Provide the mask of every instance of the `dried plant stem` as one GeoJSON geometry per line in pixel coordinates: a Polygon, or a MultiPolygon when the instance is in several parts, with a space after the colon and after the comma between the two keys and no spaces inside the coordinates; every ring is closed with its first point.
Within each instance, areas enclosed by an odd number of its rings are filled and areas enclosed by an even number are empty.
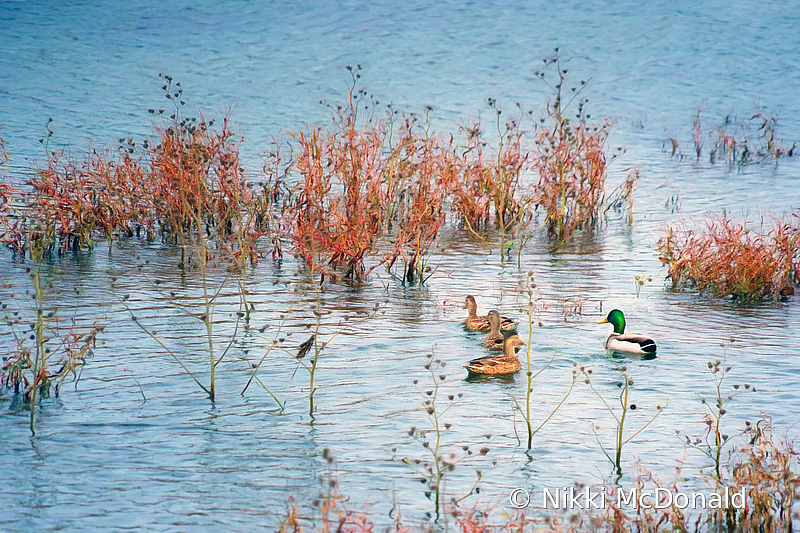
{"type": "Polygon", "coordinates": [[[44,390],[46,377],[46,354],[44,346],[44,319],[42,298],[43,298],[40,275],[41,261],[41,250],[31,251],[31,258],[33,262],[33,276],[37,317],[34,327],[36,338],[36,343],[35,352],[33,363],[33,372],[34,378],[33,383],[30,389],[30,429],[32,434],[35,435],[35,416],[37,393],[40,390],[44,390]]]}

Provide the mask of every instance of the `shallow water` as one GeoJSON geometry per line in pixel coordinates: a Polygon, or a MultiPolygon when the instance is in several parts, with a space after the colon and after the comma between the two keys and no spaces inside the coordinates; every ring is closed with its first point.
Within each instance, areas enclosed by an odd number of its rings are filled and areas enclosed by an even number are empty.
{"type": "MultiPolygon", "coordinates": [[[[447,364],[440,394],[464,394],[443,417],[453,428],[445,434],[446,450],[490,448],[488,455],[468,459],[447,477],[453,495],[470,488],[477,468],[484,473],[479,499],[508,511],[507,496],[517,486],[532,491],[611,479],[611,467],[593,437],[610,444],[614,422],[594,392],[581,381],[525,454],[524,427],[510,405],[525,395],[524,379],[467,381],[461,364],[482,352],[479,335],[461,330],[463,295],[475,294],[481,309],[522,317],[525,298],[516,288],[532,268],[539,297],[530,347],[535,369],[553,361],[534,381],[534,419],[543,420],[569,388],[574,364],[590,367],[596,389],[610,401],[618,391],[618,364],[626,364],[638,410],[629,413],[632,430],[650,419],[656,404],[670,407],[625,448],[622,485],[629,484],[639,463],[664,482],[705,489],[708,460],[682,444],[674,430],[702,438],[706,430],[700,397],[712,397],[714,382],[705,363],[725,357],[732,369],[723,387],[746,382],[758,391],[735,397],[723,422],[732,435],[763,414],[772,417],[776,435],[795,435],[800,385],[800,305],[797,300],[748,306],[667,290],[654,246],[662,224],[724,211],[745,219],[797,210],[799,163],[792,158],[728,173],[724,166],[670,158],[661,148],[666,137],[680,140],[682,154],[691,155],[691,123],[702,101],[706,132],[731,113],[747,119],[758,104],[778,114],[780,143],[800,139],[797,15],[781,3],[557,3],[509,8],[495,3],[293,3],[187,2],[170,5],[1,2],[0,133],[11,156],[10,179],[24,179],[45,156],[39,141],[52,117],[50,147],[79,152],[150,132],[148,108],[162,106],[157,73],[166,72],[182,82],[190,106],[212,111],[229,107],[243,135],[242,152],[250,176],[256,180],[271,135],[326,121],[320,99],[339,100],[347,87],[345,65],[361,63],[364,85],[379,99],[411,112],[433,105],[435,127],[450,132],[469,117],[487,116],[489,96],[510,110],[516,101],[538,110],[547,94],[530,73],[558,45],[575,73],[592,78],[587,92],[594,117],[616,117],[611,143],[627,150],[610,168],[609,187],[621,183],[631,165],[640,168],[632,225],[614,211],[598,235],[553,253],[536,237],[507,265],[459,229],[447,227],[429,258],[436,270],[424,288],[399,286],[378,269],[363,287],[330,286],[318,294],[293,258],[276,265],[265,259],[247,273],[248,298],[255,306],[250,331],[238,330],[236,341],[220,367],[214,404],[162,348],[135,325],[119,298],[187,364],[207,384],[207,355],[201,323],[170,306],[168,294],[195,304],[202,288],[197,273],[179,273],[175,249],[131,239],[46,263],[47,298],[63,324],[102,321],[108,326],[77,384],[66,383],[60,397],[43,402],[32,438],[26,417],[7,396],[2,400],[1,529],[9,531],[220,528],[244,531],[281,522],[291,494],[304,514],[332,476],[355,509],[367,508],[374,521],[385,525],[395,503],[408,523],[424,522],[433,508],[416,476],[399,459],[424,459],[428,453],[407,431],[430,425],[421,405],[433,379],[423,367],[432,351],[447,364]],[[308,373],[283,351],[270,351],[258,374],[283,408],[256,382],[241,394],[255,364],[276,337],[291,351],[312,333],[317,305],[324,312],[321,336],[327,339],[345,319],[352,325],[325,348],[317,375],[316,412],[308,415],[308,373]],[[606,357],[601,346],[609,328],[594,323],[614,306],[625,310],[630,330],[651,334],[660,345],[653,361],[617,361],[606,357]],[[636,275],[653,276],[635,295],[636,275]],[[366,321],[358,318],[379,304],[378,312],[366,321]],[[322,456],[326,448],[336,460],[331,466],[322,456]]],[[[0,253],[0,300],[13,310],[32,317],[27,265],[0,253]]],[[[234,331],[239,303],[235,281],[228,279],[215,315],[218,350],[234,331]]],[[[218,284],[227,276],[221,267],[213,275],[218,284]]],[[[0,340],[7,351],[14,341],[6,334],[0,340]]]]}

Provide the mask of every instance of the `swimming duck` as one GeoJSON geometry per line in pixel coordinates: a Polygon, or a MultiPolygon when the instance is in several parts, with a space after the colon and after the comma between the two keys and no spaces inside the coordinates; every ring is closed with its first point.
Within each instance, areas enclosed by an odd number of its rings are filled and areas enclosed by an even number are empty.
{"type": "Polygon", "coordinates": [[[611,323],[614,327],[613,332],[608,338],[605,343],[605,347],[607,351],[623,354],[655,354],[657,347],[653,339],[646,336],[635,334],[624,334],[626,323],[623,312],[617,309],[613,309],[608,314],[606,318],[597,323],[611,323]]]}
{"type": "MultiPolygon", "coordinates": [[[[470,295],[466,297],[464,308],[468,310],[468,316],[464,322],[465,327],[470,331],[487,331],[491,330],[491,325],[487,317],[477,315],[477,304],[475,298],[470,295]]],[[[509,331],[516,330],[517,322],[505,317],[500,316],[500,329],[509,331]]]]}
{"type": "Polygon", "coordinates": [[[500,314],[495,310],[493,310],[488,313],[487,318],[491,325],[491,330],[483,342],[484,347],[494,350],[503,350],[504,337],[501,332],[500,328],[501,318],[500,314]]]}
{"type": "Polygon", "coordinates": [[[470,372],[476,374],[492,375],[509,374],[517,371],[521,368],[521,364],[516,355],[516,347],[526,345],[515,332],[504,332],[503,351],[503,356],[486,356],[472,360],[465,367],[470,372]]]}

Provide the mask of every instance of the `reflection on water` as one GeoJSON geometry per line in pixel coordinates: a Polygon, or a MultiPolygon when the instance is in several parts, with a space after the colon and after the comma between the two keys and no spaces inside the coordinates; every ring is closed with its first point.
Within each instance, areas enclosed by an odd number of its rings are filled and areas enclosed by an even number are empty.
{"type": "MultiPolygon", "coordinates": [[[[677,8],[662,3],[626,9],[585,3],[508,7],[488,3],[421,5],[368,4],[243,6],[236,2],[181,4],[172,17],[144,2],[103,4],[91,13],[91,25],[81,4],[3,3],[6,35],[2,57],[0,132],[12,156],[11,179],[20,179],[40,157],[42,123],[54,117],[52,146],[84,151],[89,144],[147,134],[157,74],[162,69],[183,80],[193,106],[216,110],[231,105],[242,129],[245,165],[256,179],[269,135],[325,120],[317,101],[342,97],[344,64],[364,63],[368,88],[400,109],[433,105],[435,125],[449,131],[461,120],[481,114],[485,97],[540,106],[544,95],[528,76],[529,67],[555,46],[568,44],[571,67],[595,76],[589,91],[597,116],[617,116],[612,141],[628,150],[610,169],[609,187],[617,185],[634,165],[642,176],[634,195],[633,223],[612,210],[598,235],[583,235],[555,251],[539,233],[502,265],[491,234],[491,250],[464,230],[448,226],[429,257],[435,271],[425,287],[401,287],[378,269],[364,286],[318,286],[291,257],[276,265],[265,259],[247,272],[248,301],[253,307],[250,329],[242,329],[238,285],[222,265],[210,274],[215,288],[224,284],[214,314],[214,344],[222,351],[235,330],[237,338],[217,369],[217,399],[212,405],[189,375],[132,320],[132,314],[179,357],[203,384],[209,381],[207,341],[199,315],[202,284],[196,272],[178,270],[179,249],[131,239],[45,262],[46,308],[56,310],[59,328],[101,320],[108,325],[78,382],[65,384],[60,397],[42,401],[35,438],[29,435],[27,416],[8,395],[2,399],[2,530],[190,529],[198,526],[240,530],[276,525],[285,514],[288,493],[306,515],[330,475],[355,506],[366,505],[373,520],[389,524],[395,503],[412,524],[433,510],[416,475],[395,458],[429,455],[408,431],[431,426],[423,405],[430,353],[446,363],[440,393],[460,398],[442,416],[452,426],[442,435],[444,449],[488,446],[490,451],[447,474],[452,494],[472,486],[477,468],[483,472],[481,499],[503,503],[513,488],[539,489],[608,480],[613,468],[596,442],[612,443],[616,423],[595,392],[579,380],[562,407],[535,436],[531,452],[524,451],[525,425],[511,405],[525,400],[526,374],[488,378],[468,375],[462,364],[485,353],[479,335],[462,330],[464,295],[473,293],[483,314],[492,308],[521,320],[519,334],[528,343],[527,296],[518,289],[532,270],[536,284],[536,310],[529,348],[534,372],[531,418],[538,427],[570,389],[575,367],[591,369],[593,386],[608,401],[618,398],[621,364],[634,382],[629,394],[639,408],[628,413],[631,429],[645,424],[658,404],[670,407],[624,448],[622,484],[630,483],[637,463],[668,481],[683,461],[682,485],[703,488],[707,458],[685,447],[674,431],[702,438],[706,431],[704,398],[713,397],[715,383],[706,362],[724,359],[732,368],[722,387],[745,384],[758,391],[735,397],[723,422],[732,435],[765,412],[781,434],[796,427],[800,384],[800,306],[797,300],[746,306],[666,289],[654,244],[662,224],[724,210],[746,219],[795,209],[797,162],[789,159],[730,172],[719,166],[672,160],[660,149],[664,137],[691,140],[691,121],[702,99],[709,117],[749,113],[755,100],[781,110],[781,135],[798,140],[800,110],[792,89],[800,84],[792,55],[797,48],[796,16],[778,4],[677,8]],[[630,330],[653,336],[660,349],[653,360],[610,358],[602,350],[608,329],[595,323],[614,307],[624,309],[630,330]],[[316,411],[309,417],[309,374],[292,356],[317,325],[321,313],[320,339],[332,340],[321,354],[314,382],[316,411]],[[256,381],[242,391],[262,358],[256,381]]],[[[27,263],[0,253],[2,312],[35,317],[27,263]]],[[[16,341],[4,331],[0,343],[7,354],[16,341]]]]}

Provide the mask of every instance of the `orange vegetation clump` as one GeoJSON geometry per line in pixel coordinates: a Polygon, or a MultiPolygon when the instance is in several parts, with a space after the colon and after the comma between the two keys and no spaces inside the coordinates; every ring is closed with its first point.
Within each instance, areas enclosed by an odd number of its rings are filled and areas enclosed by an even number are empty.
{"type": "Polygon", "coordinates": [[[660,259],[666,266],[674,288],[686,288],[703,292],[707,291],[719,297],[731,297],[744,300],[775,299],[791,296],[800,277],[800,219],[795,214],[792,221],[776,220],[773,228],[765,232],[755,232],[745,224],[736,223],[724,217],[711,218],[704,221],[700,229],[680,229],[666,228],[666,233],[658,242],[658,248],[661,254],[660,259]]]}

